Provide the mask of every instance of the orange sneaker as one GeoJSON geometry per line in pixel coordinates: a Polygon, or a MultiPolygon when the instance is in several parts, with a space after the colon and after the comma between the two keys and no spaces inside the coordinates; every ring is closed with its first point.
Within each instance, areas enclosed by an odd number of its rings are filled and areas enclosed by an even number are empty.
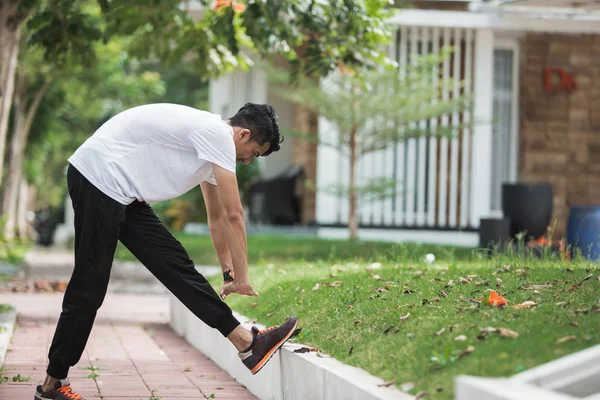
{"type": "Polygon", "coordinates": [[[251,346],[245,350],[238,353],[240,358],[246,367],[250,370],[253,375],[260,371],[264,366],[277,351],[293,334],[297,326],[297,318],[292,316],[287,319],[281,326],[274,326],[261,331],[254,326],[252,327],[253,339],[251,346]]]}
{"type": "Polygon", "coordinates": [[[56,382],[53,390],[45,392],[42,391],[42,385],[38,385],[35,393],[34,400],[54,399],[55,400],[85,400],[85,398],[71,389],[70,383],[68,378],[65,378],[56,382]]]}

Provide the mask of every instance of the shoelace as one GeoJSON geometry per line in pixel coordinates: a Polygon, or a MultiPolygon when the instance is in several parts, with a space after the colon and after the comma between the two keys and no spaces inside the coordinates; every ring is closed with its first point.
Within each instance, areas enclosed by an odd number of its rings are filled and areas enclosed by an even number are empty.
{"type": "Polygon", "coordinates": [[[263,335],[276,329],[280,327],[278,326],[272,326],[272,327],[262,330],[261,329],[258,333],[259,335],[263,335]]]}
{"type": "Polygon", "coordinates": [[[56,390],[65,396],[66,397],[73,400],[80,400],[85,399],[81,395],[72,390],[71,386],[70,385],[68,386],[64,386],[56,390]]]}

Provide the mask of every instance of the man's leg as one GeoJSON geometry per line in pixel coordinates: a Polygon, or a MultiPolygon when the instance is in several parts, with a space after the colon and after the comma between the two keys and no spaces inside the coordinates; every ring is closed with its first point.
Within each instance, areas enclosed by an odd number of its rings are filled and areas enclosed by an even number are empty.
{"type": "Polygon", "coordinates": [[[125,220],[122,226],[119,239],[149,270],[160,281],[189,309],[199,318],[208,325],[220,331],[225,337],[229,337],[235,345],[239,339],[242,344],[247,344],[243,339],[251,341],[252,337],[249,331],[243,328],[233,315],[231,309],[221,299],[206,279],[196,270],[193,262],[184,248],[165,227],[149,205],[139,202],[135,202],[127,206],[125,220]]]}
{"type": "Polygon", "coordinates": [[[254,326],[250,332],[242,326],[233,315],[231,309],[220,298],[204,277],[196,270],[192,261],[183,247],[162,224],[149,205],[135,202],[127,207],[125,221],[121,229],[120,239],[127,248],[189,309],[206,324],[218,330],[233,343],[238,350],[240,359],[252,374],[256,374],[270,359],[275,353],[293,334],[297,325],[296,317],[288,318],[283,324],[260,331],[254,326]]]}
{"type": "MultiPolygon", "coordinates": [[[[46,372],[51,378],[62,379],[67,377],[69,368],[78,362],[83,352],[90,334],[97,311],[103,302],[107,289],[111,268],[119,234],[119,229],[125,215],[125,206],[108,197],[90,183],[74,167],[69,166],[67,177],[69,193],[73,202],[75,225],[75,266],[63,299],[62,310],[49,352],[49,364],[46,372]]],[[[49,390],[45,384],[44,391],[49,390]]]]}

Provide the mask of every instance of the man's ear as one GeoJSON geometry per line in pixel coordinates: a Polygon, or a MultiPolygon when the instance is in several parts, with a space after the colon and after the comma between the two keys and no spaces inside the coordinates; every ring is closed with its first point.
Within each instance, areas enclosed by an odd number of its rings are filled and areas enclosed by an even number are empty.
{"type": "Polygon", "coordinates": [[[240,138],[244,138],[249,139],[250,135],[251,135],[251,131],[249,129],[243,128],[240,132],[240,138]]]}

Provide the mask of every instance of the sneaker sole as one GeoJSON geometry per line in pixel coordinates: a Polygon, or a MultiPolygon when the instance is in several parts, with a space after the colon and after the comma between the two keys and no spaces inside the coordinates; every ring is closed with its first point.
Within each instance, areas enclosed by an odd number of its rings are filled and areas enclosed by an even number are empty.
{"type": "Polygon", "coordinates": [[[252,374],[254,375],[260,371],[266,364],[271,358],[291,336],[297,327],[298,321],[296,321],[293,326],[282,340],[267,353],[251,371],[252,374]]]}

